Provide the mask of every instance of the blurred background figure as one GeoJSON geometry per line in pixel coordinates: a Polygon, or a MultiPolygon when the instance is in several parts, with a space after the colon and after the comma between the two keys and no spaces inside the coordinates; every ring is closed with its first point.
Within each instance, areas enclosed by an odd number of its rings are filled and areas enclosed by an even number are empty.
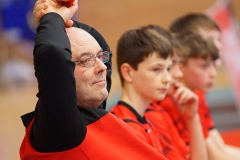
{"type": "Polygon", "coordinates": [[[224,1],[216,0],[218,1],[205,10],[205,13],[216,21],[220,27],[221,31],[221,35],[222,49],[220,53],[223,63],[219,71],[226,71],[229,79],[232,90],[225,86],[223,86],[216,88],[209,94],[207,96],[209,103],[212,104],[211,110],[214,115],[215,121],[217,120],[218,128],[221,132],[221,134],[226,144],[232,144],[239,147],[240,145],[240,140],[237,140],[237,137],[239,137],[240,133],[238,129],[240,125],[239,123],[240,109],[240,47],[240,34],[239,17],[236,11],[237,11],[234,5],[234,1],[228,0],[222,0],[224,1]]]}
{"type": "Polygon", "coordinates": [[[0,58],[0,86],[2,90],[16,89],[20,87],[31,83],[35,80],[32,67],[32,54],[33,44],[32,42],[34,38],[35,32],[36,27],[33,22],[32,9],[33,4],[34,6],[34,0],[14,0],[6,1],[4,0],[0,2],[0,15],[1,19],[0,24],[0,34],[1,38],[0,43],[1,46],[0,51],[1,55],[0,58]]]}
{"type": "Polygon", "coordinates": [[[19,140],[18,136],[23,134],[21,134],[22,129],[20,121],[19,116],[22,112],[27,110],[27,106],[35,102],[35,96],[33,91],[37,87],[35,82],[36,82],[32,65],[32,59],[33,41],[35,34],[35,28],[33,19],[32,15],[32,11],[34,0],[1,0],[0,3],[0,69],[0,141],[0,159],[9,160],[20,156],[17,156],[17,151],[19,147],[19,140]]]}

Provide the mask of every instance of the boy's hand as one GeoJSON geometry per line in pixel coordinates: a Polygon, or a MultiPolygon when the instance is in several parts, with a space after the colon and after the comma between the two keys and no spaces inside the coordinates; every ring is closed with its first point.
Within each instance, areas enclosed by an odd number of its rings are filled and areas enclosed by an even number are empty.
{"type": "Polygon", "coordinates": [[[187,119],[191,119],[196,115],[197,115],[198,102],[198,98],[196,94],[186,87],[179,83],[174,84],[174,85],[176,89],[172,96],[173,101],[178,108],[178,109],[182,114],[183,117],[187,120],[187,119]]]}
{"type": "Polygon", "coordinates": [[[73,1],[74,2],[72,6],[70,7],[66,7],[65,4],[66,6],[65,2],[70,1],[72,0],[38,0],[35,4],[33,12],[35,22],[38,24],[40,23],[40,20],[42,16],[50,12],[54,12],[59,14],[64,20],[66,24],[66,27],[70,27],[73,25],[73,21],[71,19],[75,12],[77,11],[78,7],[77,0],[73,1]]]}

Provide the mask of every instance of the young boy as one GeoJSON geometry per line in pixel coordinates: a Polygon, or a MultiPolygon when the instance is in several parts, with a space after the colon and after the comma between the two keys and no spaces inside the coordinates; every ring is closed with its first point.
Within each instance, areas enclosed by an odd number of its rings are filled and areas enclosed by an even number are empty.
{"type": "MultiPolygon", "coordinates": [[[[211,116],[208,105],[205,98],[205,93],[207,93],[213,84],[213,82],[208,82],[208,86],[194,92],[199,96],[199,107],[198,111],[200,116],[203,129],[204,135],[206,139],[209,156],[209,158],[214,159],[236,159],[240,157],[240,149],[236,147],[230,146],[225,144],[218,130],[214,127],[214,123],[211,116]]],[[[179,18],[172,23],[170,30],[175,33],[180,33],[188,31],[194,31],[199,33],[203,38],[212,40],[215,46],[220,53],[222,47],[220,39],[221,37],[221,32],[219,26],[210,18],[203,14],[188,14],[179,18]]],[[[187,134],[181,126],[182,126],[177,117],[179,116],[172,111],[168,112],[171,114],[177,126],[179,126],[179,131],[181,129],[182,135],[187,134]]],[[[218,58],[215,62],[215,66],[219,66],[221,61],[218,58]]],[[[198,86],[196,79],[195,80],[195,86],[198,86]]],[[[165,103],[170,102],[170,100],[165,100],[165,103]]],[[[185,74],[189,74],[188,70],[185,74]]],[[[217,76],[213,75],[211,76],[217,76]]],[[[217,71],[212,71],[215,72],[217,71]]],[[[183,136],[186,137],[188,136],[183,136]]]]}
{"type": "Polygon", "coordinates": [[[118,42],[117,49],[117,62],[118,70],[120,74],[120,78],[122,85],[122,92],[120,100],[116,106],[112,108],[111,112],[118,116],[134,128],[138,128],[137,130],[145,136],[148,141],[148,143],[161,153],[162,149],[158,138],[159,136],[154,126],[151,126],[147,119],[146,120],[143,116],[147,106],[151,101],[153,99],[163,99],[169,86],[171,80],[168,71],[171,67],[171,63],[172,48],[170,42],[165,38],[161,36],[156,33],[151,33],[145,32],[140,29],[133,29],[124,33],[118,42]],[[134,80],[138,78],[138,81],[134,80]]]}
{"type": "MultiPolygon", "coordinates": [[[[177,148],[180,147],[174,141],[171,135],[163,135],[159,129],[158,122],[154,122],[145,117],[145,111],[149,103],[154,100],[162,100],[165,96],[170,85],[170,76],[168,72],[171,65],[172,44],[168,39],[153,29],[148,30],[143,28],[141,29],[129,30],[123,34],[118,43],[117,52],[117,60],[118,70],[120,74],[120,78],[122,83],[122,94],[119,102],[112,110],[113,113],[123,119],[128,124],[146,137],[148,143],[161,153],[162,151],[168,159],[188,159],[189,155],[188,147],[183,142],[182,149],[177,148]]],[[[175,126],[171,122],[170,117],[161,116],[156,120],[164,122],[165,129],[169,131],[175,126]]],[[[192,101],[197,102],[197,100],[193,97],[192,101]]],[[[159,112],[153,112],[158,116],[159,112]]],[[[182,141],[180,137],[177,141],[182,141]]],[[[190,97],[184,97],[188,99],[190,97]]]]}
{"type": "MultiPolygon", "coordinates": [[[[186,32],[184,33],[176,36],[179,41],[181,46],[182,46],[182,51],[185,55],[181,57],[181,64],[185,64],[186,65],[181,65],[181,69],[188,64],[189,64],[187,60],[191,58],[192,59],[188,61],[192,61],[195,59],[194,64],[199,66],[202,70],[207,67],[211,65],[213,67],[212,61],[213,61],[218,57],[218,53],[216,49],[211,42],[208,42],[204,40],[201,36],[196,33],[190,32],[186,32]]],[[[175,124],[178,128],[181,135],[188,145],[189,141],[189,135],[186,129],[183,124],[182,118],[178,112],[176,113],[177,110],[172,101],[170,97],[168,97],[161,102],[161,106],[165,108],[165,110],[169,112],[173,119],[175,124]]],[[[186,74],[185,70],[181,70],[183,74],[178,80],[183,78],[183,79],[188,76],[191,81],[197,81],[202,79],[206,79],[207,76],[197,77],[194,73],[190,73],[184,76],[184,72],[186,74]]],[[[211,79],[207,81],[210,83],[208,84],[212,84],[215,77],[216,76],[215,71],[215,66],[214,69],[210,70],[209,69],[209,73],[205,71],[205,73],[210,75],[211,79]]],[[[204,86],[206,90],[209,89],[210,85],[209,87],[206,85],[199,82],[199,84],[194,86],[199,87],[204,86]]],[[[190,87],[184,83],[187,87],[194,91],[196,89],[192,89],[193,85],[192,87],[190,87]]],[[[207,136],[207,132],[203,132],[205,137],[207,136]]],[[[200,97],[200,103],[202,99],[200,97]]]]}

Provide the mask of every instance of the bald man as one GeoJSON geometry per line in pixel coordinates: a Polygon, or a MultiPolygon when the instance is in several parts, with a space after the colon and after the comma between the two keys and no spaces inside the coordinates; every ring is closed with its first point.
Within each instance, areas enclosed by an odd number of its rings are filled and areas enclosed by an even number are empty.
{"type": "Polygon", "coordinates": [[[41,18],[37,31],[34,50],[34,62],[35,74],[38,81],[38,87],[39,91],[37,95],[38,99],[34,113],[34,116],[25,123],[26,129],[26,133],[20,148],[20,155],[21,159],[29,159],[40,160],[44,159],[73,160],[82,159],[80,160],[121,159],[136,159],[143,160],[156,159],[165,160],[166,158],[146,143],[146,139],[137,132],[128,126],[121,120],[113,115],[98,107],[108,97],[106,73],[107,67],[105,64],[109,62],[110,56],[108,51],[103,50],[95,38],[83,29],[75,28],[65,28],[66,21],[69,20],[77,9],[77,1],[75,1],[72,7],[59,6],[56,2],[50,0],[42,1],[41,2],[48,6],[44,14],[41,18]]]}

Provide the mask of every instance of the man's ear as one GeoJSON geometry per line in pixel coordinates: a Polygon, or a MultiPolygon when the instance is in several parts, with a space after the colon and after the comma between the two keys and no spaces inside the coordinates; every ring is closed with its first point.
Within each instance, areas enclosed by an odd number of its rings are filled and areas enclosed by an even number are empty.
{"type": "Polygon", "coordinates": [[[121,66],[120,70],[121,72],[121,74],[124,79],[124,81],[128,82],[132,82],[132,78],[133,72],[134,69],[127,63],[123,63],[121,66]]]}

